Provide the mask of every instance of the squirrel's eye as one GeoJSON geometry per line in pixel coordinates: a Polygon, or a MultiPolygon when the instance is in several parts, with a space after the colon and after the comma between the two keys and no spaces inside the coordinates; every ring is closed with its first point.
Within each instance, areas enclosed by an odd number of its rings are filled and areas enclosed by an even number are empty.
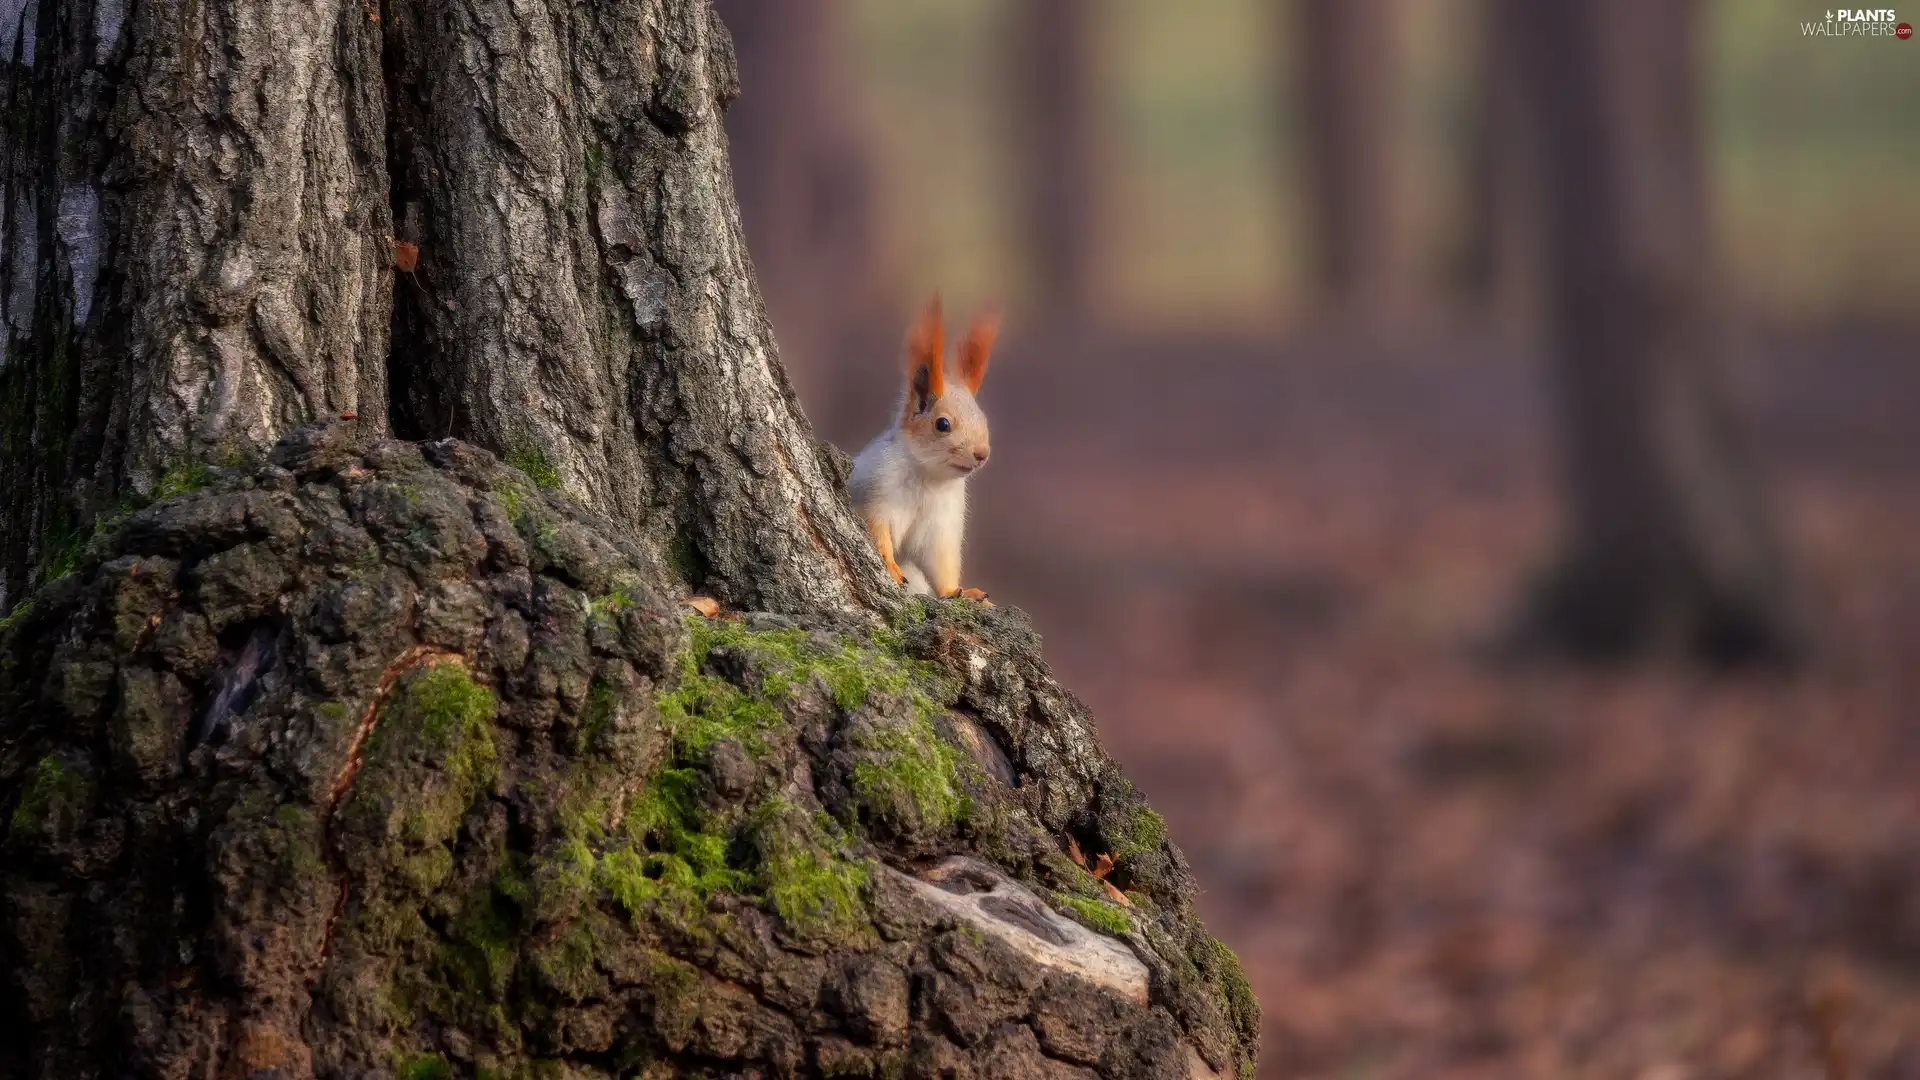
{"type": "Polygon", "coordinates": [[[944,416],[937,418],[935,424],[936,430],[942,433],[947,433],[951,431],[952,426],[949,418],[944,416]]]}

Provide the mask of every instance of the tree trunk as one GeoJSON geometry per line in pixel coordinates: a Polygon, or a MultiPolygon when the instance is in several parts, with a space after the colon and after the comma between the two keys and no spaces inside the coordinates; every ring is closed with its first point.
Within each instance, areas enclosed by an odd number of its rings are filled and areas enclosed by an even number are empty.
{"type": "Polygon", "coordinates": [[[831,432],[842,405],[846,377],[873,378],[877,367],[848,364],[843,353],[857,328],[872,323],[882,300],[875,163],[855,114],[838,45],[846,34],[842,0],[724,0],[716,5],[732,33],[745,83],[742,99],[728,111],[726,123],[749,250],[781,343],[783,360],[815,419],[831,432]]]}
{"type": "Polygon", "coordinates": [[[1501,327],[1526,337],[1537,332],[1541,304],[1542,236],[1540,121],[1530,88],[1522,36],[1525,0],[1485,0],[1477,70],[1478,110],[1467,164],[1469,197],[1462,279],[1469,300],[1501,327]]]}
{"type": "Polygon", "coordinates": [[[1016,93],[1008,104],[1016,111],[1016,125],[1023,137],[1018,149],[1017,166],[1036,308],[1068,322],[1088,317],[1094,299],[1098,201],[1093,80],[1094,50],[1089,0],[1031,0],[1018,6],[1022,21],[1012,36],[1017,53],[1016,93]]]}
{"type": "Polygon", "coordinates": [[[1159,819],[1098,745],[1091,717],[1052,676],[1018,610],[905,598],[885,578],[845,499],[838,458],[814,441],[786,383],[740,240],[719,114],[734,85],[727,35],[702,0],[424,0],[92,5],[43,1],[10,30],[4,463],[19,478],[0,517],[10,603],[0,622],[0,1078],[417,1079],[448,1077],[907,1076],[1204,1077],[1252,1074],[1259,1014],[1235,959],[1196,919],[1192,878],[1159,819]],[[696,587],[725,605],[707,618],[682,605],[696,587]],[[1113,857],[1098,881],[1077,852],[1113,857]]]}
{"type": "Polygon", "coordinates": [[[1379,315],[1395,304],[1400,268],[1396,248],[1399,215],[1394,171],[1395,7],[1391,0],[1295,0],[1295,39],[1314,277],[1325,299],[1350,318],[1379,315]]]}
{"type": "Polygon", "coordinates": [[[147,494],[171,463],[245,445],[258,446],[318,415],[365,410],[378,424],[384,413],[390,283],[377,25],[355,4],[215,2],[188,8],[98,0],[93,4],[10,3],[20,22],[7,28],[5,261],[0,267],[8,318],[4,370],[0,372],[0,467],[9,477],[7,507],[0,520],[6,598],[15,599],[89,529],[93,518],[129,495],[147,494]]]}
{"type": "Polygon", "coordinates": [[[1571,545],[1543,594],[1534,629],[1551,641],[1609,655],[1666,642],[1729,657],[1775,654],[1788,643],[1788,623],[1773,536],[1729,406],[1722,367],[1727,358],[1710,238],[1699,102],[1699,4],[1578,2],[1519,6],[1543,124],[1549,296],[1554,319],[1571,545]]]}
{"type": "Polygon", "coordinates": [[[741,606],[780,610],[871,605],[883,577],[864,534],[835,492],[835,466],[798,410],[748,269],[736,207],[715,181],[728,176],[720,111],[738,88],[723,27],[700,6],[391,3],[345,0],[319,6],[211,3],[191,8],[137,7],[123,19],[103,0],[94,8],[45,4],[35,64],[10,67],[10,92],[31,106],[12,110],[9,295],[17,318],[6,383],[6,467],[21,477],[6,524],[7,588],[15,597],[120,498],[148,493],[170,464],[210,452],[263,448],[293,426],[346,411],[407,437],[459,435],[526,464],[668,553],[691,584],[741,606]]]}

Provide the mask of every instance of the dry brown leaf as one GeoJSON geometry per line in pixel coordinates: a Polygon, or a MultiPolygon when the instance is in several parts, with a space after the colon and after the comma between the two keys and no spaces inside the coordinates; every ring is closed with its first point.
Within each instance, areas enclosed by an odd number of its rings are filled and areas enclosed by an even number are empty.
{"type": "Polygon", "coordinates": [[[1083,868],[1087,867],[1087,861],[1075,838],[1069,836],[1067,848],[1069,856],[1075,864],[1083,868]]]}
{"type": "Polygon", "coordinates": [[[400,241],[394,241],[392,246],[393,250],[393,264],[395,269],[404,273],[412,273],[416,269],[419,251],[417,244],[400,241]]]}
{"type": "Polygon", "coordinates": [[[717,617],[720,612],[720,608],[716,600],[710,597],[697,595],[686,598],[684,603],[703,616],[709,618],[717,617]]]}
{"type": "Polygon", "coordinates": [[[1097,859],[1091,871],[1093,876],[1098,880],[1104,881],[1105,877],[1114,869],[1114,864],[1110,855],[1102,853],[1097,859]]]}
{"type": "Polygon", "coordinates": [[[1112,900],[1126,908],[1133,908],[1134,904],[1129,897],[1110,882],[1102,878],[1100,880],[1112,900]]]}

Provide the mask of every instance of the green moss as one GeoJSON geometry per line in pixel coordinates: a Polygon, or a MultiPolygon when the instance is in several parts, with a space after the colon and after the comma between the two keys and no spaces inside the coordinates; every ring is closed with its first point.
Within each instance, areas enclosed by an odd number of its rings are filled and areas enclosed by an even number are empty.
{"type": "MultiPolygon", "coordinates": [[[[1250,983],[1236,954],[1220,940],[1201,933],[1202,942],[1193,959],[1200,972],[1219,992],[1225,1011],[1245,1045],[1252,1046],[1260,1032],[1260,1009],[1250,983]]],[[[1241,1075],[1252,1075],[1255,1062],[1249,1052],[1243,1055],[1240,1065],[1241,1075]]]]}
{"type": "Polygon", "coordinates": [[[542,449],[531,443],[523,443],[507,454],[505,462],[528,476],[538,488],[544,491],[558,489],[561,484],[561,476],[558,469],[542,449]]]}
{"type": "Polygon", "coordinates": [[[153,499],[157,501],[198,492],[207,488],[212,480],[212,474],[206,464],[195,463],[178,463],[168,468],[155,485],[153,499]]]}
{"type": "Polygon", "coordinates": [[[662,895],[662,888],[657,878],[647,875],[647,861],[639,854],[629,848],[620,848],[600,859],[596,867],[597,880],[615,902],[630,913],[637,916],[662,895]]]}
{"type": "Polygon", "coordinates": [[[508,519],[517,526],[525,519],[529,511],[529,504],[533,497],[517,482],[507,482],[494,487],[493,492],[507,512],[508,519]]]}
{"type": "Polygon", "coordinates": [[[575,744],[575,753],[585,753],[600,744],[606,732],[611,728],[614,716],[618,708],[618,696],[611,684],[597,678],[590,686],[587,701],[581,713],[580,729],[575,744]]]}
{"type": "Polygon", "coordinates": [[[455,1080],[456,1073],[450,1063],[440,1055],[431,1053],[416,1054],[401,1054],[395,1064],[397,1080],[455,1080]]]}
{"type": "Polygon", "coordinates": [[[700,972],[690,964],[660,952],[649,950],[644,959],[646,970],[645,984],[652,1027],[668,1046],[686,1045],[700,1016],[702,1000],[700,972]]]}
{"type": "Polygon", "coordinates": [[[606,595],[589,601],[589,620],[594,622],[611,623],[618,614],[635,606],[636,600],[626,588],[616,588],[606,595]]]}
{"type": "Polygon", "coordinates": [[[1133,930],[1132,919],[1125,911],[1111,904],[1096,900],[1056,892],[1052,895],[1056,901],[1080,916],[1082,922],[1092,928],[1113,936],[1123,936],[1133,930]]]}
{"type": "Polygon", "coordinates": [[[585,170],[589,179],[595,181],[599,179],[605,166],[605,150],[596,142],[590,142],[585,151],[585,170]]]}
{"type": "Polygon", "coordinates": [[[783,849],[764,860],[765,892],[776,912],[796,932],[813,936],[837,936],[866,924],[861,893],[870,876],[866,865],[812,851],[783,849]]]}
{"type": "Polygon", "coordinates": [[[17,836],[37,830],[52,816],[63,812],[74,813],[88,800],[89,792],[85,779],[69,770],[56,756],[48,755],[36,763],[24,792],[10,817],[10,833],[17,836]]]}
{"type": "Polygon", "coordinates": [[[68,527],[47,530],[44,546],[47,552],[44,581],[49,583],[61,580],[76,570],[85,554],[91,534],[68,527]]]}
{"type": "Polygon", "coordinates": [[[316,706],[317,711],[328,720],[336,722],[344,721],[347,714],[346,706],[340,701],[325,701],[316,706]]]}
{"type": "Polygon", "coordinates": [[[655,902],[666,901],[685,911],[702,906],[714,893],[744,891],[749,885],[748,875],[728,863],[729,839],[719,831],[699,800],[699,775],[691,769],[670,767],[658,770],[629,808],[624,824],[630,846],[616,850],[598,861],[595,878],[615,901],[637,918],[655,902]]]}
{"type": "Polygon", "coordinates": [[[390,726],[396,718],[413,726],[422,744],[430,753],[437,752],[442,766],[461,786],[471,791],[491,784],[498,775],[492,721],[497,709],[497,700],[491,691],[477,683],[462,665],[443,662],[415,676],[408,684],[401,703],[401,716],[387,720],[390,726]]]}
{"type": "Polygon", "coordinates": [[[490,1030],[497,1041],[508,1048],[518,1043],[519,1026],[508,1016],[507,1005],[509,992],[520,963],[520,948],[528,929],[527,908],[534,888],[524,872],[524,857],[503,854],[508,862],[491,881],[467,897],[442,940],[436,974],[440,984],[429,996],[437,1012],[457,1023],[490,1030]]]}
{"type": "Polygon", "coordinates": [[[519,908],[506,889],[491,883],[482,893],[467,904],[452,927],[446,952],[455,988],[485,1000],[497,1000],[504,997],[517,963],[519,908]]]}
{"type": "Polygon", "coordinates": [[[33,610],[34,602],[33,597],[27,597],[18,603],[5,615],[0,617],[0,635],[4,635],[27,618],[33,610]]]}
{"type": "Polygon", "coordinates": [[[938,736],[928,718],[918,716],[882,722],[853,741],[870,755],[856,763],[852,775],[854,791],[876,816],[897,828],[946,828],[968,817],[972,806],[960,787],[957,752],[938,736]]]}
{"type": "Polygon", "coordinates": [[[695,615],[687,619],[692,644],[683,659],[681,687],[660,699],[661,717],[683,752],[694,752],[721,738],[735,739],[751,749],[763,743],[760,734],[781,721],[776,705],[814,680],[825,686],[838,707],[848,711],[868,704],[878,693],[904,697],[911,712],[929,718],[938,708],[934,695],[948,692],[937,672],[929,665],[910,660],[875,643],[849,637],[825,638],[797,629],[753,631],[737,620],[707,619],[695,615]],[[717,648],[728,648],[751,654],[759,663],[766,700],[755,699],[726,682],[703,673],[706,658],[717,648]]]}
{"type": "Polygon", "coordinates": [[[495,782],[498,770],[493,736],[494,696],[457,664],[447,663],[409,673],[384,707],[340,826],[372,843],[344,847],[350,862],[370,861],[386,867],[386,879],[401,888],[384,898],[370,898],[362,911],[369,917],[368,933],[393,938],[413,936],[419,916],[406,898],[430,895],[444,885],[454,866],[450,847],[475,799],[495,782]],[[397,843],[387,841],[397,832],[397,843]]]}
{"type": "Polygon", "coordinates": [[[1168,842],[1169,836],[1164,818],[1142,803],[1128,814],[1119,828],[1108,832],[1107,838],[1113,858],[1118,862],[1132,856],[1159,850],[1168,842]]]}
{"type": "Polygon", "coordinates": [[[658,697],[657,706],[665,729],[682,755],[695,754],[720,739],[733,739],[752,751],[764,748],[763,732],[780,722],[780,714],[770,703],[754,699],[724,680],[707,675],[690,662],[682,671],[679,686],[672,692],[658,697]]]}
{"type": "Polygon", "coordinates": [[[318,820],[311,810],[298,804],[281,804],[274,812],[275,825],[283,836],[285,844],[280,862],[282,872],[290,882],[324,875],[327,869],[321,850],[318,820]]]}
{"type": "Polygon", "coordinates": [[[871,874],[866,864],[844,856],[845,839],[832,819],[823,814],[809,815],[777,797],[763,805],[756,814],[755,843],[761,862],[757,880],[768,901],[791,930],[803,936],[841,938],[868,924],[863,892],[871,874]]]}
{"type": "Polygon", "coordinates": [[[554,943],[533,949],[530,954],[531,961],[548,983],[574,1001],[584,1000],[595,991],[595,942],[588,920],[579,920],[567,934],[554,943]]]}

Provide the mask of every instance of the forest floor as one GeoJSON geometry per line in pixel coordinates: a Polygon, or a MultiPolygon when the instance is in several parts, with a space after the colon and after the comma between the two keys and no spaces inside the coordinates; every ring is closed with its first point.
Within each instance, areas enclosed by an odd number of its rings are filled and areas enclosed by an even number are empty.
{"type": "Polygon", "coordinates": [[[1831,335],[1755,347],[1741,370],[1818,647],[1800,671],[1718,674],[1662,665],[1615,672],[1497,665],[1486,648],[1554,543],[1553,463],[1538,367],[1484,342],[1402,349],[1321,343],[1009,342],[983,398],[994,424],[995,463],[978,479],[969,578],[1033,615],[1057,671],[1095,710],[1105,743],[1165,814],[1198,875],[1208,924],[1240,953],[1265,1009],[1263,1077],[1460,1078],[1920,1077],[1920,438],[1920,368],[1913,343],[1831,335]]]}

